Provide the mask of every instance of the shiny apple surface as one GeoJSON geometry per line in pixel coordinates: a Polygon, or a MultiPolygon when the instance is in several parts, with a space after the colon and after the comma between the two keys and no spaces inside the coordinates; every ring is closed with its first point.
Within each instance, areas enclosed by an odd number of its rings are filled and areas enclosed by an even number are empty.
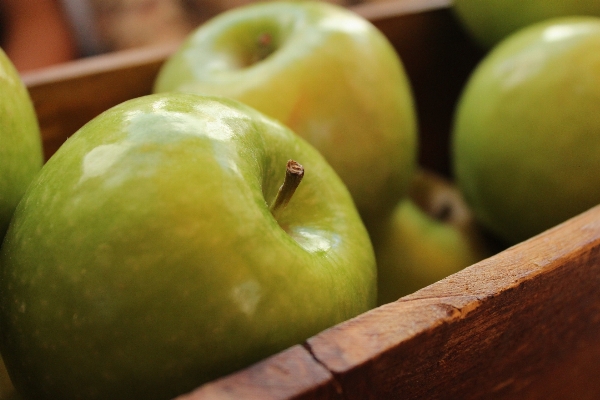
{"type": "Polygon", "coordinates": [[[18,207],[0,256],[0,347],[16,388],[35,399],[82,398],[154,399],[175,397],[205,382],[248,365],[374,306],[376,293],[375,262],[370,240],[349,194],[340,179],[315,149],[277,122],[234,100],[178,94],[153,95],[131,100],[101,114],[68,139],[44,167],[18,207]],[[287,206],[274,215],[269,207],[283,181],[287,162],[292,158],[304,166],[305,176],[287,206]]]}
{"type": "Polygon", "coordinates": [[[477,67],[466,86],[457,108],[452,140],[454,169],[457,182],[477,218],[501,239],[510,244],[524,240],[588,209],[600,202],[600,186],[597,181],[600,164],[600,54],[600,17],[574,17],[549,20],[523,29],[501,42],[477,67]]]}

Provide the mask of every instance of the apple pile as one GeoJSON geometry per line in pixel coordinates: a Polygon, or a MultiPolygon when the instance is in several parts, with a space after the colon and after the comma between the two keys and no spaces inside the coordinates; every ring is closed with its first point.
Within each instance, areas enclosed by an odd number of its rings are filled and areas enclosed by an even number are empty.
{"type": "MultiPolygon", "coordinates": [[[[378,262],[378,281],[385,289],[376,304],[383,304],[419,289],[490,255],[492,251],[483,251],[481,234],[470,217],[455,223],[453,215],[469,213],[459,196],[451,196],[447,203],[452,218],[441,219],[421,203],[410,198],[411,186],[423,186],[420,182],[414,183],[418,145],[416,114],[411,88],[402,63],[393,47],[383,35],[368,22],[345,10],[323,3],[281,3],[247,7],[220,15],[192,33],[179,50],[168,59],[159,72],[154,88],[155,93],[174,91],[224,96],[237,99],[280,121],[309,142],[322,154],[343,180],[351,194],[373,242],[378,262]],[[405,250],[421,241],[432,250],[428,256],[416,255],[417,249],[405,250]],[[419,229],[409,222],[414,216],[432,229],[419,229]],[[411,269],[421,271],[422,278],[410,283],[411,269]],[[411,239],[397,234],[409,225],[411,239]],[[410,204],[410,210],[398,211],[399,203],[410,204]]],[[[454,189],[427,174],[424,185],[434,187],[426,193],[448,192],[454,189]]]]}
{"type": "MultiPolygon", "coordinates": [[[[157,78],[154,93],[122,103],[102,113],[73,134],[43,167],[35,115],[21,107],[12,125],[19,125],[33,161],[21,155],[2,165],[0,180],[28,171],[3,215],[6,232],[0,253],[0,349],[14,385],[26,399],[98,398],[157,399],[173,397],[302,341],[324,329],[433,282],[489,255],[480,245],[474,222],[454,186],[417,168],[417,119],[410,85],[398,55],[382,33],[364,19],[346,9],[323,2],[271,2],[230,10],[201,26],[165,64],[157,78]]],[[[27,101],[0,99],[14,109],[27,101]]]]}
{"type": "MultiPolygon", "coordinates": [[[[416,152],[416,123],[408,82],[393,48],[374,27],[348,10],[323,3],[274,3],[238,11],[252,22],[237,21],[232,28],[252,28],[257,34],[258,54],[246,52],[250,60],[257,56],[264,62],[291,59],[281,71],[309,69],[302,75],[322,77],[320,82],[301,80],[295,94],[306,88],[304,97],[266,96],[264,102],[289,107],[288,120],[313,129],[329,147],[346,149],[336,170],[312,144],[273,117],[227,95],[167,91],[133,99],[107,110],[73,134],[36,174],[15,209],[0,252],[0,349],[13,383],[23,397],[35,399],[80,398],[170,398],[300,342],[326,328],[373,308],[377,304],[375,254],[357,204],[362,203],[364,212],[373,215],[389,210],[408,189],[416,152]],[[347,86],[320,90],[341,77],[347,86]],[[353,180],[366,186],[352,193],[348,187],[353,180]],[[283,52],[285,39],[298,51],[283,52]],[[281,58],[270,46],[282,45],[281,58]],[[297,32],[285,32],[296,20],[297,32]]],[[[282,74],[277,82],[295,82],[294,74],[282,74]]],[[[291,90],[276,86],[282,94],[294,94],[291,90]]],[[[224,58],[215,54],[213,66],[224,58]]]]}

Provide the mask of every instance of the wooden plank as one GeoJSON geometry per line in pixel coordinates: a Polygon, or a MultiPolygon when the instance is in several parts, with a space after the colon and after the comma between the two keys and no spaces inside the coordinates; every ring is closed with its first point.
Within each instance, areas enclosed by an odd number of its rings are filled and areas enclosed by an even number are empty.
{"type": "Polygon", "coordinates": [[[600,367],[600,274],[600,205],[587,212],[538,236],[511,248],[415,293],[332,328],[310,339],[307,344],[315,357],[333,373],[343,390],[346,399],[379,399],[383,398],[424,399],[458,398],[463,399],[505,399],[600,398],[600,384],[596,376],[600,367]]]}
{"type": "Polygon", "coordinates": [[[277,354],[238,373],[209,383],[186,395],[179,396],[176,400],[238,400],[242,399],[253,400],[285,400],[340,399],[340,393],[332,374],[319,364],[303,346],[297,345],[287,350],[277,354]]]}

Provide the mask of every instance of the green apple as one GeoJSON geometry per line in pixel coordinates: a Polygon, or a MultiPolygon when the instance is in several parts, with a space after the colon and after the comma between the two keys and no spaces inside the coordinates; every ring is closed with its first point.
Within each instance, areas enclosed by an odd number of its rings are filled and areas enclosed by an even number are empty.
{"type": "Polygon", "coordinates": [[[534,23],[557,17],[582,15],[600,16],[600,1],[595,0],[471,0],[454,0],[452,8],[459,21],[474,39],[485,48],[491,48],[503,39],[516,31],[534,23]]]}
{"type": "Polygon", "coordinates": [[[376,269],[371,241],[347,189],[332,168],[315,149],[283,125],[234,100],[178,93],[150,95],[127,101],[98,116],[69,138],[47,163],[19,203],[0,255],[0,349],[16,388],[32,399],[167,399],[188,391],[204,382],[236,370],[305,339],[317,332],[374,307],[376,299],[376,269]],[[302,165],[306,175],[300,184],[289,186],[288,177],[295,177],[291,159],[302,165]]]}
{"type": "Polygon", "coordinates": [[[493,254],[493,247],[487,240],[455,185],[436,173],[422,169],[416,174],[408,197],[400,201],[378,237],[373,239],[378,267],[378,305],[385,304],[393,301],[442,279],[493,254]]]}
{"type": "Polygon", "coordinates": [[[574,17],[549,20],[526,28],[510,36],[498,46],[477,66],[459,99],[452,136],[453,168],[457,183],[478,221],[510,245],[524,240],[600,203],[600,186],[597,179],[600,163],[600,17],[574,17]]]}
{"type": "Polygon", "coordinates": [[[417,149],[416,118],[410,85],[398,55],[384,35],[365,19],[345,8],[324,2],[274,2],[248,5],[225,12],[198,28],[167,61],[159,72],[155,84],[155,92],[182,91],[222,95],[240,100],[285,124],[319,150],[338,173],[350,191],[365,222],[387,214],[406,193],[416,162],[417,149]]]}
{"type": "Polygon", "coordinates": [[[41,139],[36,113],[28,93],[16,69],[4,52],[0,48],[0,244],[6,231],[15,208],[35,174],[39,172],[43,162],[43,157],[41,139]]]}

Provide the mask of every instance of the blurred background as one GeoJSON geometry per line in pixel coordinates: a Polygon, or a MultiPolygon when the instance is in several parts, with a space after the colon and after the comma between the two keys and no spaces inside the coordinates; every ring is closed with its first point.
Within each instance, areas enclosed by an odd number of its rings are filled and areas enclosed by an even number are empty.
{"type": "MultiPolygon", "coordinates": [[[[249,0],[0,0],[0,45],[21,72],[28,71],[79,58],[108,52],[182,40],[190,31],[208,19],[225,10],[253,2],[249,0]]],[[[384,1],[386,0],[322,0],[346,6],[365,2],[384,1]]]]}

